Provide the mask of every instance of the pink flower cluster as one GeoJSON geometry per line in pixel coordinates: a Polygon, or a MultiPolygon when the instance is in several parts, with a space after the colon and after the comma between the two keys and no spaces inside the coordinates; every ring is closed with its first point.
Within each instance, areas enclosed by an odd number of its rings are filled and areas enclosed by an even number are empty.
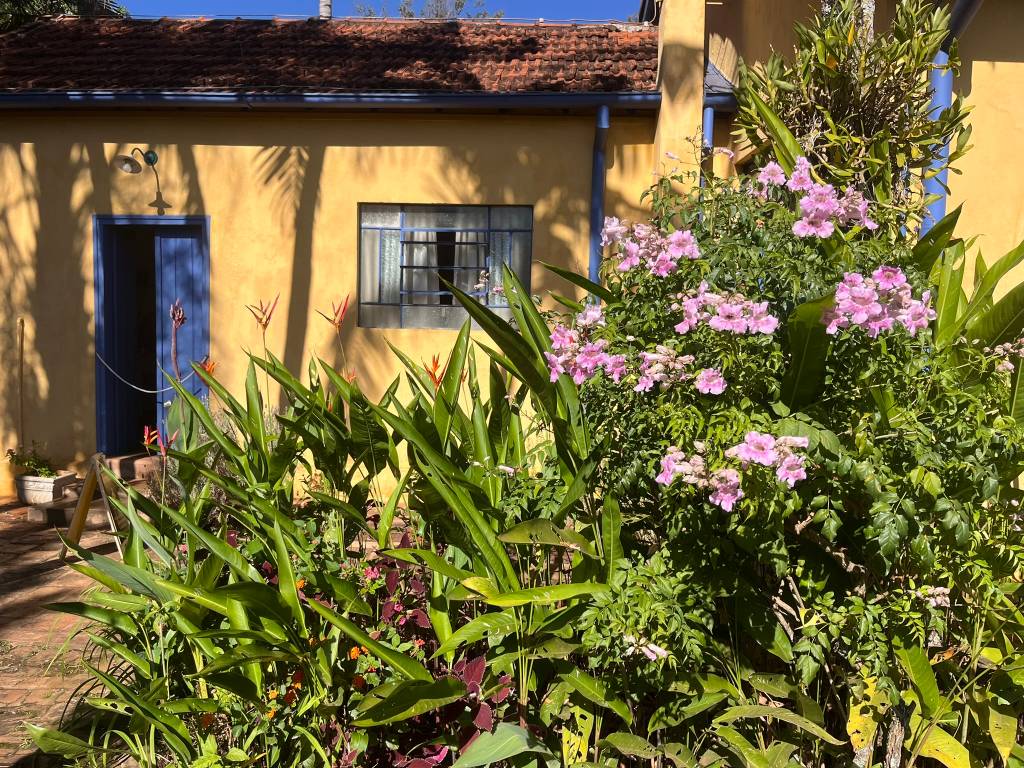
{"type": "Polygon", "coordinates": [[[545,352],[552,383],[562,374],[568,374],[578,386],[602,370],[617,383],[626,373],[626,359],[624,355],[611,355],[605,351],[609,341],[603,339],[591,340],[590,335],[592,329],[604,325],[604,319],[599,305],[590,305],[576,316],[574,329],[560,324],[553,329],[550,336],[553,352],[545,352]]]}
{"type": "Polygon", "coordinates": [[[679,294],[676,298],[680,300],[672,305],[672,310],[683,312],[683,319],[675,327],[676,333],[685,334],[701,323],[705,323],[714,330],[731,332],[738,334],[772,334],[780,324],[778,318],[768,312],[768,302],[752,302],[740,294],[719,294],[708,291],[707,283],[702,282],[695,294],[679,294]]]}
{"type": "Polygon", "coordinates": [[[806,478],[805,457],[794,450],[808,447],[808,439],[804,437],[790,436],[783,436],[776,438],[771,435],[751,430],[746,434],[743,442],[725,451],[726,457],[738,459],[744,469],[753,464],[774,468],[779,481],[784,482],[792,489],[797,482],[806,478]]]}
{"type": "Polygon", "coordinates": [[[653,275],[665,277],[678,269],[678,265],[681,259],[695,260],[700,258],[701,254],[696,241],[690,230],[678,230],[665,237],[657,228],[644,224],[635,224],[631,232],[625,224],[616,218],[610,217],[605,220],[601,239],[602,247],[618,243],[621,247],[617,269],[621,272],[627,272],[643,263],[653,275]]]}
{"type": "Polygon", "coordinates": [[[722,468],[709,473],[703,457],[704,446],[700,443],[695,443],[696,454],[689,458],[675,446],[670,447],[667,454],[661,459],[661,471],[655,478],[657,483],[668,486],[678,477],[687,483],[702,489],[710,489],[709,500],[726,511],[731,511],[738,500],[744,497],[740,484],[740,476],[736,470],[729,468],[722,468]]]}
{"type": "Polygon", "coordinates": [[[675,383],[693,379],[695,388],[703,394],[719,395],[726,389],[727,383],[721,372],[713,368],[704,368],[694,376],[688,368],[696,359],[691,355],[680,355],[674,350],[664,345],[658,345],[654,352],[640,352],[641,363],[638,382],[634,388],[636,392],[648,392],[657,384],[663,389],[675,383]]]}
{"type": "Polygon", "coordinates": [[[990,353],[999,360],[996,366],[996,370],[1002,372],[1013,372],[1015,368],[1015,363],[1010,360],[1011,357],[1020,358],[1024,357],[1024,338],[1020,338],[1013,341],[997,345],[994,349],[985,348],[985,353],[990,353]]]}
{"type": "Polygon", "coordinates": [[[826,332],[833,336],[839,329],[854,326],[864,327],[872,338],[877,337],[881,332],[892,330],[898,322],[913,336],[920,330],[925,329],[936,314],[929,306],[930,291],[923,292],[919,300],[913,298],[912,289],[903,272],[898,267],[882,266],[875,270],[869,279],[860,273],[846,273],[835,291],[835,306],[823,314],[823,322],[827,325],[826,332]]]}
{"type": "Polygon", "coordinates": [[[873,231],[879,226],[869,216],[868,203],[861,193],[847,186],[841,198],[832,185],[816,183],[813,178],[811,165],[805,157],[798,157],[794,169],[788,180],[782,167],[777,162],[769,162],[759,172],[753,194],[762,199],[766,199],[770,188],[784,186],[793,192],[804,193],[799,202],[800,218],[793,226],[793,233],[799,237],[829,237],[834,233],[836,222],[841,226],[857,225],[873,231]]]}

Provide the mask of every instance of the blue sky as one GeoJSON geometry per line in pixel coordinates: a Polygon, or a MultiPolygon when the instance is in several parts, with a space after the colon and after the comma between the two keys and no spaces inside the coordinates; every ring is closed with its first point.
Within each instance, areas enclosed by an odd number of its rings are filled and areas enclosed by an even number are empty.
{"type": "MultiPolygon", "coordinates": [[[[121,0],[132,15],[139,16],[290,16],[311,16],[317,14],[318,0],[121,0]]],[[[582,19],[625,19],[637,12],[639,0],[542,0],[488,0],[488,8],[504,11],[505,16],[511,18],[582,19]]],[[[334,0],[334,12],[336,16],[354,14],[355,0],[334,0]]],[[[399,0],[388,0],[389,12],[394,13],[399,0]]],[[[379,7],[381,0],[369,0],[369,4],[379,7]]]]}

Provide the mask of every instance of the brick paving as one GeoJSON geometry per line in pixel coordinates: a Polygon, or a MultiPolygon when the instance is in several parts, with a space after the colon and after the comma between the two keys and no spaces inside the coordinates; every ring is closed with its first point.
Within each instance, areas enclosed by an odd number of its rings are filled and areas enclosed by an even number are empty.
{"type": "MultiPolygon", "coordinates": [[[[23,727],[25,722],[52,727],[59,726],[74,690],[87,678],[83,675],[82,654],[85,644],[84,636],[68,637],[83,624],[75,617],[46,610],[42,607],[49,602],[75,600],[94,582],[64,565],[58,558],[60,543],[53,525],[29,521],[25,509],[12,500],[0,500],[0,768],[57,765],[35,751],[23,727]]],[[[102,518],[92,514],[82,541],[83,546],[106,555],[115,553],[116,549],[109,535],[103,533],[102,518]]]]}

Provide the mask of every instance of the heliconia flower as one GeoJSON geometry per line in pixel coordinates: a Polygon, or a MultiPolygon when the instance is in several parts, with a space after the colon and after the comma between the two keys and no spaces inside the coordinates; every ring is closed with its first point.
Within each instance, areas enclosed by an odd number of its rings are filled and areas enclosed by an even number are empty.
{"type": "Polygon", "coordinates": [[[628,227],[621,222],[618,218],[612,217],[606,217],[604,223],[601,234],[601,246],[605,247],[614,243],[621,241],[628,231],[628,227]]]}
{"type": "Polygon", "coordinates": [[[732,511],[737,501],[745,497],[740,485],[740,476],[736,470],[729,468],[715,470],[711,477],[710,482],[712,490],[709,501],[728,512],[732,511]]]}
{"type": "Polygon", "coordinates": [[[439,355],[433,355],[430,364],[423,362],[423,368],[434,385],[435,389],[439,387],[444,376],[447,365],[444,369],[441,368],[439,355]]]}
{"type": "Polygon", "coordinates": [[[349,308],[350,294],[345,297],[344,301],[337,305],[332,302],[332,313],[329,315],[318,310],[318,314],[325,318],[339,333],[343,324],[349,308]]]}
{"type": "Polygon", "coordinates": [[[763,187],[774,186],[781,186],[786,184],[786,176],[784,170],[777,162],[772,161],[763,166],[758,175],[757,180],[763,187]]]}
{"type": "Polygon", "coordinates": [[[277,294],[272,302],[265,305],[261,299],[257,305],[246,305],[246,307],[253,315],[259,327],[265,332],[270,324],[279,299],[279,294],[277,294]]]}
{"type": "Polygon", "coordinates": [[[718,369],[705,368],[698,373],[695,379],[694,384],[697,390],[703,394],[710,394],[717,395],[723,393],[728,384],[718,369]]]}
{"type": "Polygon", "coordinates": [[[206,355],[203,360],[199,362],[199,366],[209,375],[213,376],[217,363],[210,359],[209,355],[206,355]]]}

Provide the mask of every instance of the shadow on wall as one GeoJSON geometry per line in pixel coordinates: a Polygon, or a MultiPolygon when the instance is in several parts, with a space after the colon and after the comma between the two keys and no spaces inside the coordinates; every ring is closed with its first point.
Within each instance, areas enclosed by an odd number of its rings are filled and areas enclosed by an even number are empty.
{"type": "MultiPolygon", "coordinates": [[[[0,211],[0,256],[15,279],[0,281],[0,322],[5,325],[0,376],[0,426],[16,427],[18,386],[13,327],[19,313],[27,318],[25,401],[27,439],[46,444],[59,462],[85,457],[95,443],[92,268],[89,259],[93,214],[155,212],[145,207],[154,193],[149,176],[121,177],[110,162],[137,145],[157,150],[170,214],[210,214],[222,223],[248,209],[255,197],[272,198],[274,221],[264,226],[280,231],[288,252],[269,255],[289,262],[279,273],[282,305],[274,326],[284,323],[271,348],[294,372],[304,371],[311,351],[340,367],[343,362],[330,325],[316,316],[349,289],[316,282],[324,264],[344,256],[356,268],[359,226],[337,232],[338,208],[345,207],[353,217],[361,187],[379,175],[378,161],[391,169],[408,157],[430,157],[431,162],[407,171],[416,175],[417,198],[405,202],[535,204],[537,212],[534,258],[586,270],[593,115],[523,117],[522,138],[501,146],[481,139],[463,144],[450,139],[444,117],[426,116],[426,136],[393,119],[368,128],[366,116],[354,117],[351,131],[344,116],[332,118],[271,116],[238,115],[193,119],[204,144],[177,143],[181,122],[152,115],[128,122],[102,116],[81,118],[98,122],[82,132],[98,138],[80,145],[60,138],[58,119],[41,139],[39,129],[5,131],[8,143],[0,145],[0,172],[23,186],[16,196],[8,191],[0,211]],[[227,150],[241,148],[250,152],[250,178],[264,189],[236,190],[224,201],[225,172],[237,174],[227,150]],[[35,216],[28,238],[24,222],[11,216],[35,216]],[[238,131],[237,119],[249,121],[245,131],[238,131]],[[339,179],[340,167],[352,174],[339,179]],[[224,154],[209,150],[224,145],[224,154]]],[[[358,296],[352,292],[352,307],[341,333],[346,349],[358,349],[357,367],[371,394],[384,387],[383,374],[397,369],[393,354],[380,340],[390,333],[356,327],[358,296]]],[[[261,286],[262,296],[243,295],[217,278],[218,253],[241,246],[234,234],[232,242],[214,240],[212,288],[240,308],[258,298],[272,299],[277,285],[261,286]]],[[[254,324],[212,328],[214,344],[229,351],[259,344],[254,324]]],[[[645,178],[650,169],[636,169],[637,158],[616,145],[609,155],[609,173],[645,178]]],[[[543,269],[534,269],[532,293],[571,293],[573,287],[543,269]]],[[[651,121],[647,118],[622,131],[622,143],[644,144],[653,141],[651,121]]],[[[613,190],[608,197],[609,209],[639,205],[613,190]]],[[[494,125],[508,136],[519,135],[503,125],[512,118],[496,116],[494,125]]],[[[442,349],[407,349],[418,360],[442,349]]],[[[333,275],[354,286],[356,280],[333,266],[333,275]]],[[[393,333],[399,347],[418,336],[393,333]]],[[[254,264],[263,258],[260,243],[252,243],[254,264]]],[[[401,177],[389,186],[401,198],[401,177]]]]}

